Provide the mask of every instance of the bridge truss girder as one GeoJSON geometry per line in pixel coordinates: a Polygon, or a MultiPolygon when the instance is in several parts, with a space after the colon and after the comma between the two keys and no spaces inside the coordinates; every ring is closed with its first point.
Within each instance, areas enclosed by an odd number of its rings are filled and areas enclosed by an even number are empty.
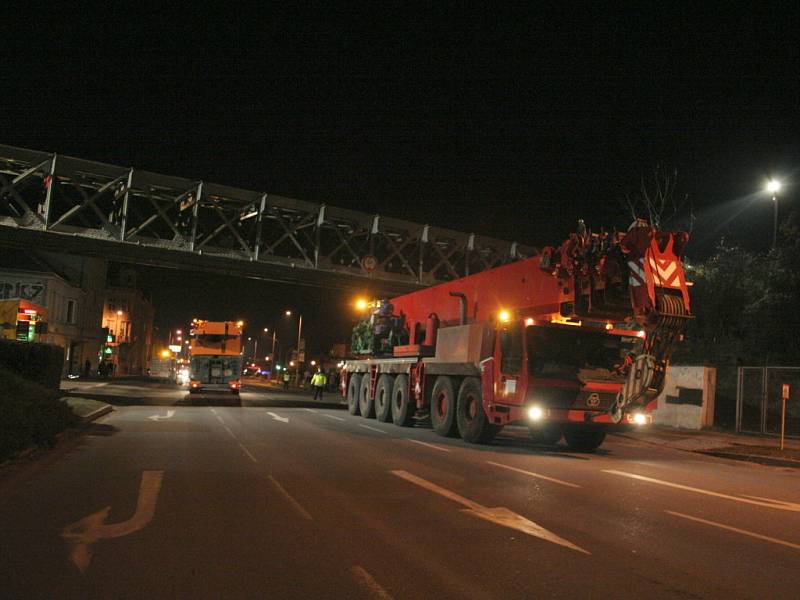
{"type": "Polygon", "coordinates": [[[330,276],[343,277],[353,283],[370,280],[407,289],[451,280],[533,255],[536,249],[492,238],[258,192],[54,154],[0,145],[0,241],[12,228],[33,233],[38,240],[47,239],[40,234],[69,237],[95,243],[115,244],[114,255],[135,248],[162,251],[165,261],[175,265],[176,252],[196,265],[201,256],[230,262],[231,271],[244,270],[252,274],[256,265],[277,279],[298,281],[297,276],[283,277],[287,269],[313,280],[317,275],[330,282],[330,276]]]}

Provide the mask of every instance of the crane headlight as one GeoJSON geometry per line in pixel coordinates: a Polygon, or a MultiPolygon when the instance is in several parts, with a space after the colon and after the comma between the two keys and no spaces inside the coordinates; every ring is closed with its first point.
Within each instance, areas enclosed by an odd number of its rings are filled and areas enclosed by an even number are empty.
{"type": "Polygon", "coordinates": [[[545,415],[544,410],[539,406],[532,406],[528,408],[528,418],[532,421],[539,421],[543,419],[545,415]]]}

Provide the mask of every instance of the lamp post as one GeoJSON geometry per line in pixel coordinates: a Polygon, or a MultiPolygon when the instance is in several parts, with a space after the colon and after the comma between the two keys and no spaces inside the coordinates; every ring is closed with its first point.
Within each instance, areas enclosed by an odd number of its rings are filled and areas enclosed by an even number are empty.
{"type": "MultiPolygon", "coordinates": [[[[300,353],[301,351],[300,346],[302,330],[302,321],[303,317],[302,314],[299,314],[298,325],[297,350],[297,358],[295,366],[296,376],[296,382],[299,386],[300,378],[300,353]]],[[[286,310],[284,315],[291,317],[292,315],[292,310],[286,310]]]]}
{"type": "Polygon", "coordinates": [[[772,248],[776,248],[777,239],[778,217],[778,193],[782,187],[780,181],[773,179],[768,182],[767,187],[767,191],[771,193],[774,209],[774,215],[773,238],[772,248]]]}

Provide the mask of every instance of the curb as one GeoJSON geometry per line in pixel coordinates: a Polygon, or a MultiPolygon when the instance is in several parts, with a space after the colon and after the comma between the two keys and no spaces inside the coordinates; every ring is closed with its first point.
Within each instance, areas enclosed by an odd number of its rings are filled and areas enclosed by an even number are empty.
{"type": "Polygon", "coordinates": [[[90,413],[79,417],[82,423],[89,423],[108,413],[113,411],[115,409],[109,404],[105,404],[105,405],[90,413]]]}
{"type": "Polygon", "coordinates": [[[694,451],[697,453],[742,462],[755,463],[768,466],[783,467],[800,469],[800,461],[791,459],[778,458],[769,456],[750,454],[742,454],[730,452],[710,450],[704,451],[694,451]]]}

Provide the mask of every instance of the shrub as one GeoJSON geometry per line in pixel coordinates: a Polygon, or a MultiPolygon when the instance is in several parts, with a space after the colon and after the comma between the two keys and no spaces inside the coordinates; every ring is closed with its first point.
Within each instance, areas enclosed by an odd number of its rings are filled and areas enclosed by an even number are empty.
{"type": "Polygon", "coordinates": [[[0,366],[0,461],[30,446],[52,444],[55,435],[76,422],[76,418],[67,404],[59,398],[59,392],[27,380],[11,370],[0,366]]]}
{"type": "Polygon", "coordinates": [[[62,348],[51,344],[33,343],[0,339],[0,366],[42,386],[55,390],[59,389],[61,376],[64,360],[64,352],[62,348]]]}

